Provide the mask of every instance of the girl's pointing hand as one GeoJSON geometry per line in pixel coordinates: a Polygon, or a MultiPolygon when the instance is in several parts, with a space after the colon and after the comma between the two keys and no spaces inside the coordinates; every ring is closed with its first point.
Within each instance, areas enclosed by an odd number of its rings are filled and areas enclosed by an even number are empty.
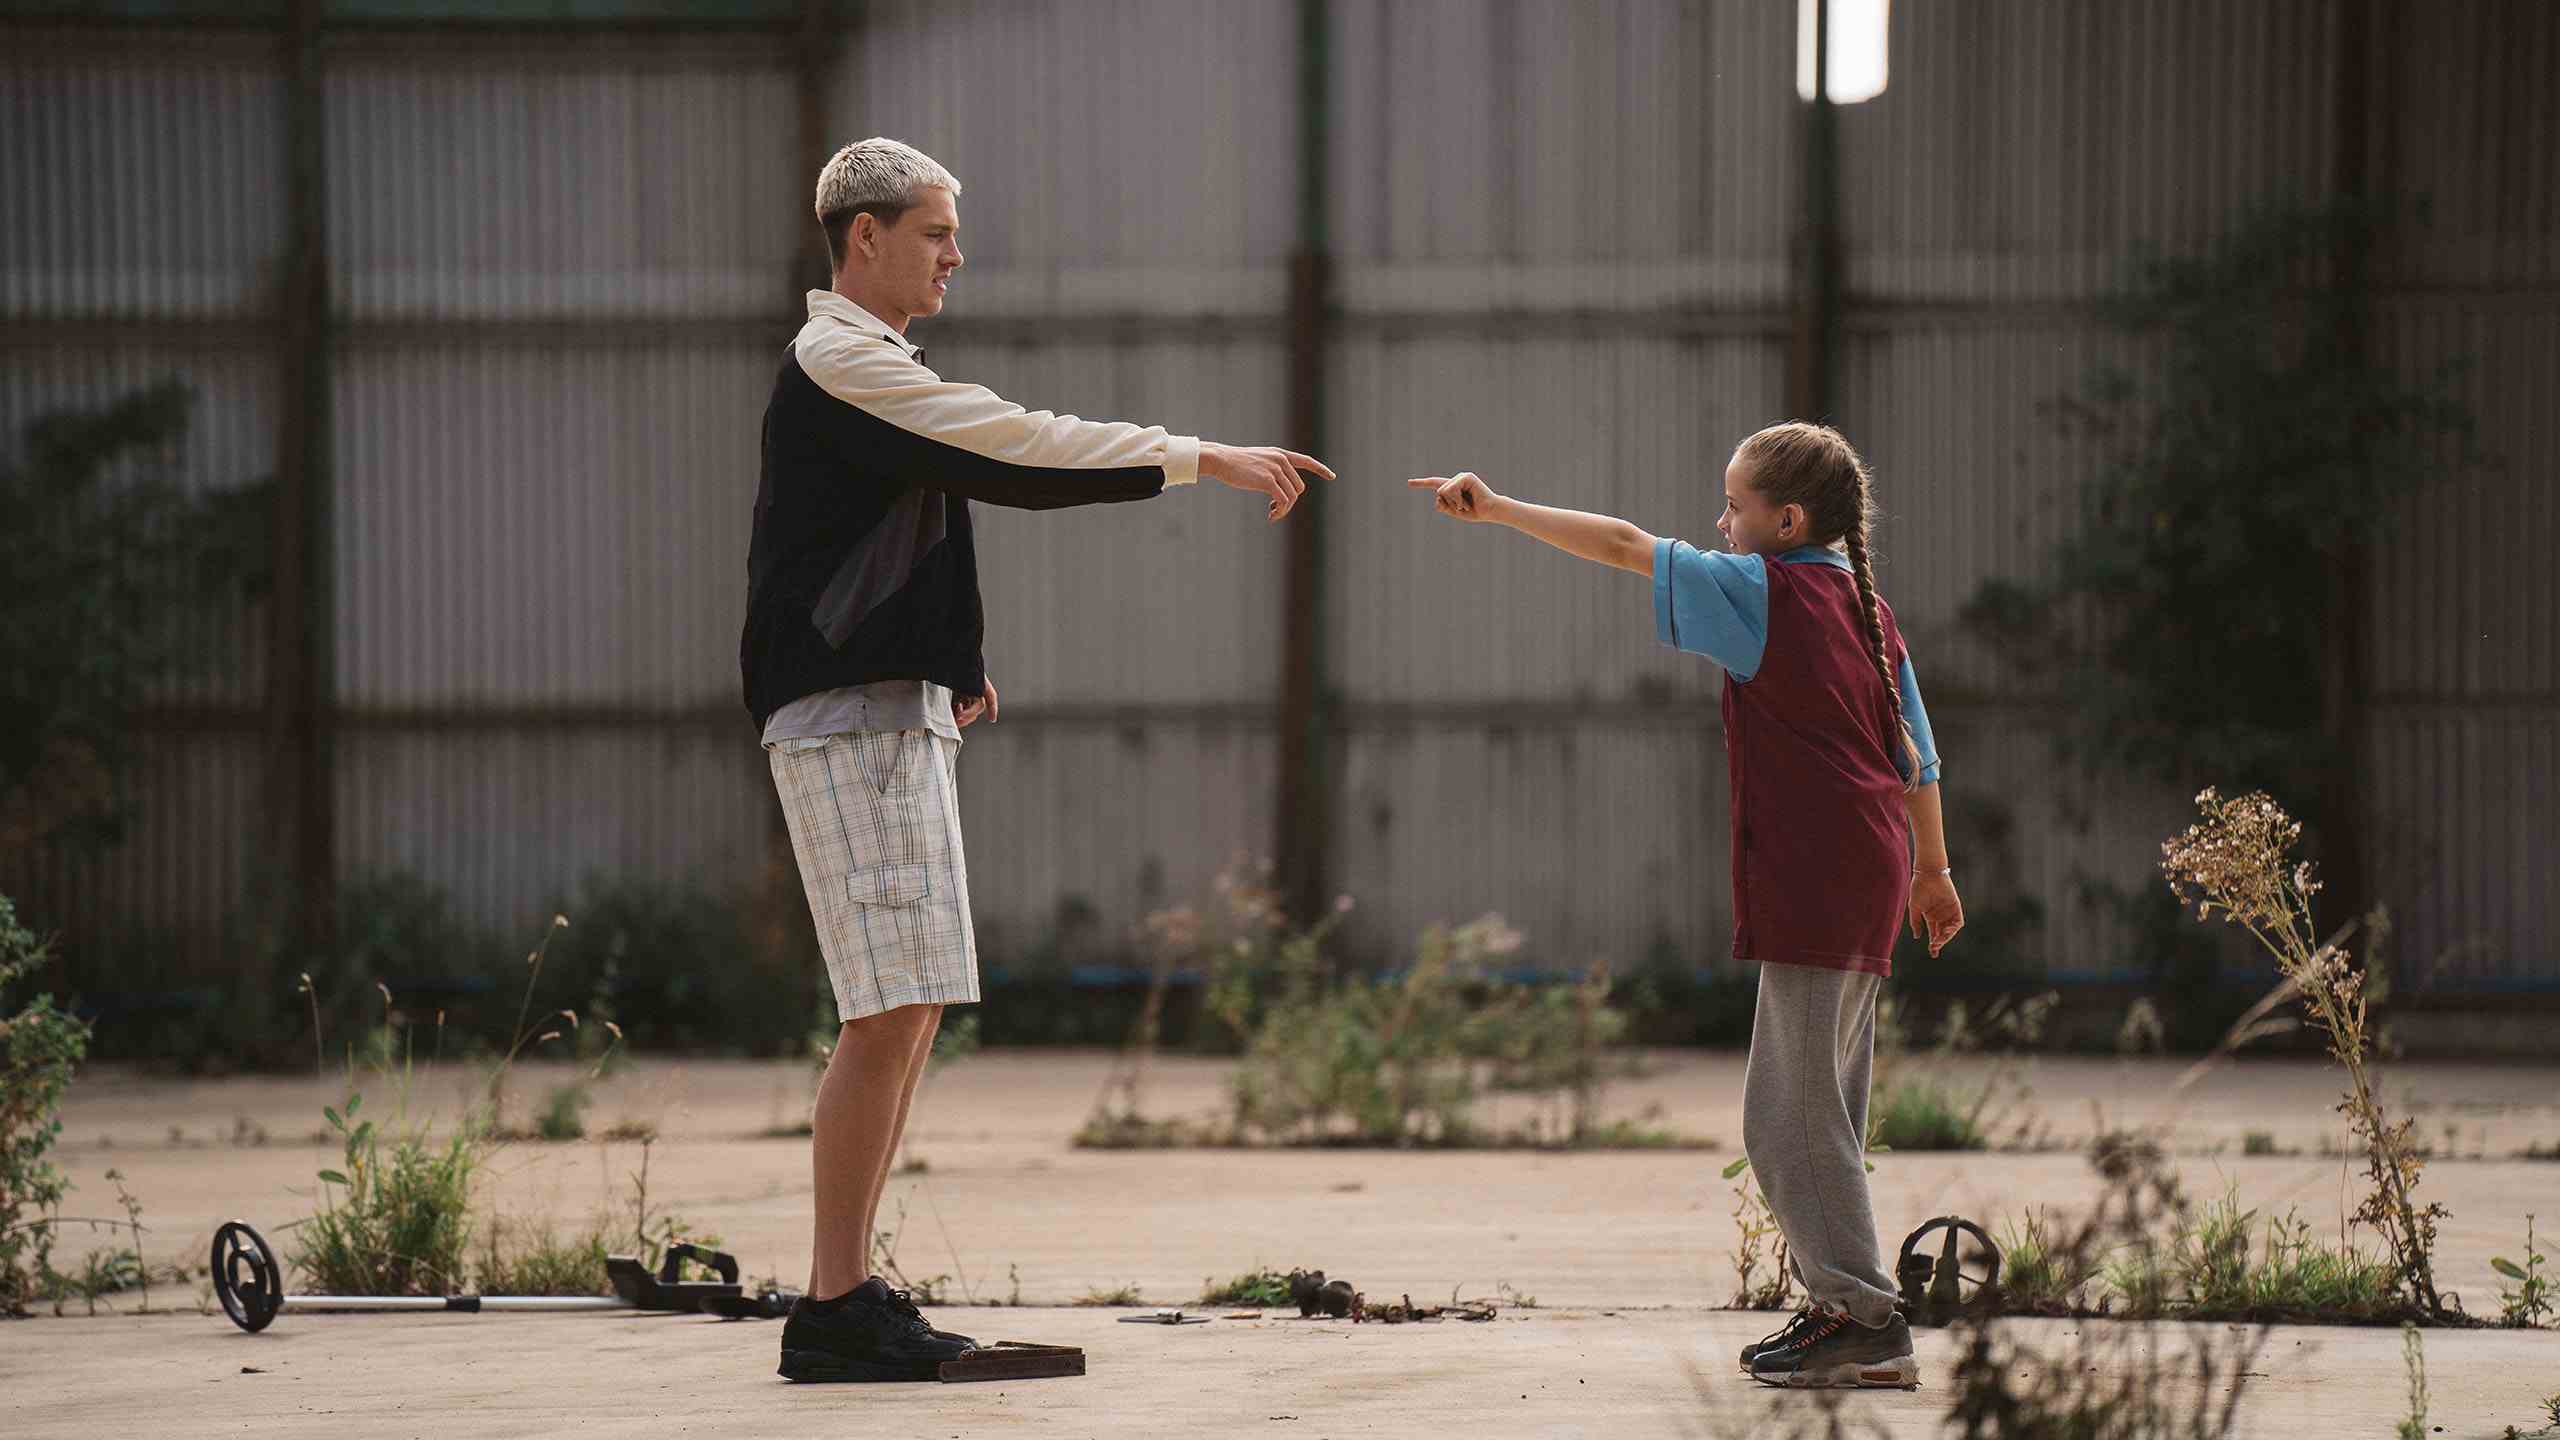
{"type": "Polygon", "coordinates": [[[1473,472],[1462,472],[1454,477],[1432,477],[1408,479],[1409,488],[1432,491],[1435,509],[1439,512],[1464,521],[1481,522],[1491,521],[1493,507],[1501,498],[1473,472]]]}

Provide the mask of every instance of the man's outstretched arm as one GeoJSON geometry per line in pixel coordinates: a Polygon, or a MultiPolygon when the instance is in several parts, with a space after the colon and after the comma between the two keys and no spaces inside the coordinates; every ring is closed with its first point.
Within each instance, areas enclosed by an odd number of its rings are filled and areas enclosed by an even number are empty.
{"type": "Polygon", "coordinates": [[[813,345],[804,340],[798,358],[804,373],[825,392],[880,424],[879,442],[913,453],[891,457],[894,471],[914,476],[916,483],[993,504],[1035,509],[1149,497],[1165,486],[1193,483],[1201,475],[1266,497],[1272,520],[1285,515],[1305,488],[1299,470],[1331,478],[1331,471],[1311,457],[1269,447],[1234,447],[1122,422],[1098,422],[1023,407],[979,385],[946,381],[895,346],[875,337],[849,331],[813,345]]]}

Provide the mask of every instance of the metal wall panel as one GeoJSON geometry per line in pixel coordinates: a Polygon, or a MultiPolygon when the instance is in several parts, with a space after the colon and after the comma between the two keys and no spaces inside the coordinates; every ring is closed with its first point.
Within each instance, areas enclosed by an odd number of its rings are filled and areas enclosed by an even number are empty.
{"type": "Polygon", "coordinates": [[[1705,6],[1650,1],[1570,6],[1451,0],[1334,0],[1328,160],[1342,302],[1352,311],[1649,310],[1665,306],[1767,304],[1784,297],[1793,224],[1798,127],[1792,92],[1795,16],[1786,6],[1705,6]]]}
{"type": "Polygon", "coordinates": [[[591,875],[727,888],[744,885],[762,858],[775,803],[763,755],[744,734],[702,730],[584,730],[529,728],[354,732],[340,736],[336,824],[341,874],[407,870],[451,892],[458,915],[471,924],[529,936],[591,875]]]}
{"type": "Polygon", "coordinates": [[[279,72],[256,63],[184,58],[63,63],[38,49],[0,61],[0,275],[0,316],[146,316],[160,320],[255,314],[263,309],[283,242],[283,95],[279,72]]]}
{"type": "Polygon", "coordinates": [[[1424,926],[1496,912],[1525,934],[1520,963],[1568,969],[1602,958],[1621,974],[1664,948],[1686,960],[1716,964],[1730,953],[1732,923],[1727,862],[1726,766],[1711,701],[1689,703],[1692,724],[1664,714],[1643,723],[1581,722],[1510,727],[1378,726],[1355,732],[1344,742],[1335,883],[1357,903],[1345,926],[1347,943],[1375,955],[1406,958],[1424,926]]]}
{"type": "Polygon", "coordinates": [[[2536,0],[2465,0],[2402,10],[2388,36],[2390,93],[2378,124],[2386,149],[2380,179],[2424,203],[2424,214],[2383,257],[2385,272],[2409,284],[2504,288],[2560,283],[2560,122],[2560,100],[2550,80],[2560,69],[2560,9],[2536,0]]]}
{"type": "MultiPolygon", "coordinates": [[[[50,414],[101,409],[165,379],[182,379],[195,396],[186,440],[170,455],[130,458],[107,477],[108,486],[149,474],[197,494],[235,489],[273,475],[276,428],[276,376],[272,359],[257,345],[216,344],[199,347],[137,344],[0,350],[0,453],[12,467],[22,461],[29,425],[50,414]]],[[[264,697],[265,609],[236,594],[220,602],[209,599],[174,617],[199,665],[150,689],[151,698],[168,703],[256,704],[264,697]]]]}
{"type": "Polygon", "coordinates": [[[1972,299],[2029,300],[2083,296],[2115,282],[2127,257],[2146,249],[2182,254],[2200,247],[2253,207],[2279,195],[2318,201],[2331,186],[2337,41],[2335,6],[2311,0],[2232,6],[2200,0],[2122,6],[2095,0],[2003,0],[1965,5],[1900,4],[1890,12],[1890,84],[1879,98],[1840,109],[1846,279],[1852,293],[1892,301],[1972,299]]]}
{"type": "MultiPolygon", "coordinates": [[[[980,504],[974,509],[988,664],[1007,706],[1019,711],[1054,703],[1108,706],[1263,703],[1275,697],[1280,676],[1286,535],[1268,523],[1256,499],[1211,482],[1143,502],[1034,512],[980,504]]],[[[1283,355],[1278,344],[1253,338],[1147,341],[1075,340],[1068,324],[1055,344],[935,344],[929,320],[912,331],[944,378],[979,383],[1030,407],[1149,424],[1238,443],[1276,443],[1281,433],[1283,355]]]]}
{"type": "Polygon", "coordinates": [[[2554,429],[2554,397],[2560,397],[2560,314],[2550,302],[2521,307],[2485,298],[2423,297],[2385,306],[2377,330],[2378,352],[2412,384],[2431,384],[2447,365],[2458,365],[2449,392],[2478,424],[2477,441],[2484,464],[2466,464],[2456,445],[2443,446],[2434,469],[2399,479],[2373,561],[2371,689],[2384,696],[2423,696],[2445,701],[2537,699],[2543,707],[2560,709],[2560,578],[2550,560],[2560,549],[2560,435],[2554,429]]]}
{"type": "Polygon", "coordinates": [[[2086,439],[2062,433],[2045,407],[2056,398],[2081,394],[2090,374],[2105,367],[2139,372],[2145,357],[2133,343],[2069,317],[2044,314],[1997,325],[1985,323],[1906,324],[1852,333],[1840,358],[1837,424],[1873,467],[1883,519],[1875,534],[1876,581],[1911,649],[1925,695],[2016,695],[2023,688],[2013,664],[1965,632],[1958,612],[1984,581],[1997,577],[2033,584],[2054,578],[2053,548],[2080,527],[2082,497],[2109,458],[2086,439]]]}
{"type": "Polygon", "coordinates": [[[971,727],[957,764],[973,906],[986,964],[1008,965],[1055,935],[1061,908],[1088,910],[1099,922],[1098,945],[1128,945],[1144,916],[1169,904],[1208,902],[1218,873],[1268,853],[1277,746],[1267,726],[1257,723],[1196,725],[1139,720],[1110,726],[1002,722],[971,727]]]}
{"type": "Polygon", "coordinates": [[[1338,439],[1330,459],[1345,479],[1329,493],[1330,664],[1333,683],[1354,699],[1449,702],[1570,701],[1599,707],[1643,702],[1660,695],[1713,693],[1706,664],[1655,645],[1649,587],[1641,576],[1606,571],[1519,539],[1440,518],[1403,479],[1476,470],[1498,491],[1547,503],[1619,514],[1655,533],[1715,544],[1724,465],[1738,440],[1780,414],[1781,361],[1776,346],[1754,339],[1650,337],[1571,339],[1349,337],[1336,348],[1329,384],[1338,439]]]}
{"type": "Polygon", "coordinates": [[[22,922],[39,933],[62,935],[65,954],[75,962],[101,951],[125,951],[156,971],[167,989],[205,982],[222,949],[224,927],[248,901],[253,883],[269,878],[262,834],[266,769],[260,737],[240,734],[141,732],[133,735],[128,787],[135,809],[120,845],[74,865],[49,855],[0,872],[0,892],[13,898],[22,922]]]}
{"type": "Polygon", "coordinates": [[[692,706],[735,702],[745,559],[758,476],[758,430],[786,332],[772,346],[610,347],[423,345],[356,349],[338,359],[333,407],[337,688],[341,704],[363,707],[692,706]]]}
{"type": "Polygon", "coordinates": [[[605,64],[566,70],[450,60],[434,62],[345,61],[327,71],[327,218],[333,306],[352,319],[443,317],[587,319],[626,316],[730,316],[777,313],[795,299],[793,216],[806,213],[805,187],[791,172],[796,132],[790,82],[781,70],[619,71],[605,64]]]}
{"type": "Polygon", "coordinates": [[[2420,992],[2478,995],[2560,988],[2560,908],[2551,879],[2560,869],[2560,707],[2441,704],[2387,707],[2372,730],[2369,806],[2376,875],[2384,878],[2395,924],[2390,949],[2400,988],[2420,992]]]}
{"type": "MultiPolygon", "coordinates": [[[[1277,313],[1286,298],[1280,263],[1296,242],[1294,7],[1278,0],[1205,6],[1182,0],[1093,0],[1073,6],[1024,7],[985,0],[896,0],[869,6],[849,45],[829,114],[839,143],[883,133],[931,153],[963,182],[961,241],[969,263],[953,286],[954,313],[1070,314],[1084,312],[1277,313]]],[[[792,177],[794,204],[806,215],[815,176],[792,177]]]]}

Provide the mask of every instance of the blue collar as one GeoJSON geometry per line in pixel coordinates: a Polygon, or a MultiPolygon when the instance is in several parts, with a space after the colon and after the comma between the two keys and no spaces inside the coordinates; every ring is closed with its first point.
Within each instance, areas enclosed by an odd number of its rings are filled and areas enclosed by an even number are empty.
{"type": "Polygon", "coordinates": [[[1826,546],[1804,546],[1786,552],[1776,557],[1779,563],[1817,563],[1828,564],[1843,570],[1853,570],[1847,557],[1839,552],[1826,546]]]}

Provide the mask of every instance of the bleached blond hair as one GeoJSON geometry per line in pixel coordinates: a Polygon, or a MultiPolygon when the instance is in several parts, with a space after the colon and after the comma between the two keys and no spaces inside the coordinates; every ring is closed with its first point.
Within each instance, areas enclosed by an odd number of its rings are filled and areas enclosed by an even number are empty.
{"type": "Polygon", "coordinates": [[[815,189],[815,213],[822,223],[835,214],[873,207],[905,207],[914,203],[920,190],[936,186],[948,189],[955,197],[962,192],[961,182],[938,162],[907,144],[884,137],[874,137],[843,146],[822,168],[815,189]]]}
{"type": "Polygon", "coordinates": [[[831,269],[840,271],[845,261],[847,233],[856,214],[870,213],[883,225],[894,226],[904,211],[916,203],[925,188],[944,187],[955,197],[961,193],[961,182],[937,161],[908,145],[885,137],[874,137],[843,146],[822,169],[815,188],[815,212],[825,236],[831,269]]]}

